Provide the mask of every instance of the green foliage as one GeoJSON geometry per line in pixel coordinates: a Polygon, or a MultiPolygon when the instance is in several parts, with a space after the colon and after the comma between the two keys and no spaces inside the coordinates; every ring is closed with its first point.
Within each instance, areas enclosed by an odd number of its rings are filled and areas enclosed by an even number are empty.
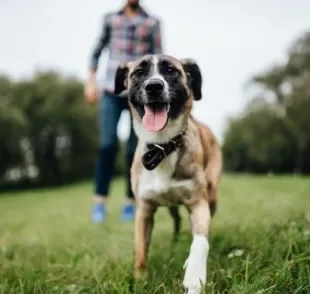
{"type": "Polygon", "coordinates": [[[310,173],[310,118],[309,114],[310,104],[310,33],[307,33],[293,43],[288,53],[287,61],[282,64],[275,65],[265,72],[254,76],[251,81],[253,85],[261,87],[264,91],[258,98],[252,100],[241,116],[231,119],[224,137],[223,149],[226,168],[230,171],[288,173],[310,173]]]}
{"type": "Polygon", "coordinates": [[[16,102],[17,102],[13,94],[13,88],[14,86],[6,76],[0,76],[0,143],[0,176],[4,174],[7,169],[14,165],[17,165],[21,163],[23,157],[21,151],[19,144],[20,139],[27,129],[28,128],[27,121],[24,114],[16,102]]]}
{"type": "Polygon", "coordinates": [[[282,173],[284,172],[289,173],[293,168],[290,155],[294,153],[294,138],[285,128],[279,119],[268,109],[261,109],[244,115],[243,117],[231,120],[229,127],[226,132],[225,137],[225,142],[223,146],[223,152],[227,169],[239,172],[248,172],[248,171],[260,173],[273,172],[282,173]]]}
{"type": "MultiPolygon", "coordinates": [[[[69,187],[26,192],[15,194],[8,193],[1,198],[0,213],[0,293],[56,293],[77,293],[127,294],[132,293],[169,294],[182,293],[180,286],[184,273],[183,265],[188,255],[191,242],[190,225],[187,211],[182,209],[183,226],[179,242],[172,243],[172,221],[165,207],[158,210],[155,216],[155,223],[148,263],[148,275],[136,283],[132,280],[134,235],[132,223],[124,224],[120,223],[120,214],[125,188],[123,181],[116,180],[113,184],[109,204],[109,212],[107,222],[101,225],[93,225],[89,220],[91,197],[86,197],[91,189],[91,185],[85,183],[69,187]],[[131,285],[136,291],[130,292],[131,285]]],[[[310,182],[308,178],[278,177],[224,176],[219,193],[219,209],[213,220],[208,263],[208,281],[205,293],[257,294],[261,293],[276,294],[296,293],[303,294],[310,293],[310,200],[309,196],[310,182]]]]}
{"type": "Polygon", "coordinates": [[[98,136],[97,123],[97,112],[96,108],[85,103],[82,82],[75,78],[63,76],[55,72],[50,71],[37,73],[34,77],[28,80],[12,81],[5,77],[0,77],[0,138],[1,142],[0,149],[0,176],[4,182],[8,172],[14,168],[20,171],[22,176],[16,182],[29,181],[28,171],[30,167],[37,170],[38,178],[32,179],[36,184],[45,185],[54,185],[91,176],[94,170],[94,164],[98,146],[97,141],[98,136]]]}

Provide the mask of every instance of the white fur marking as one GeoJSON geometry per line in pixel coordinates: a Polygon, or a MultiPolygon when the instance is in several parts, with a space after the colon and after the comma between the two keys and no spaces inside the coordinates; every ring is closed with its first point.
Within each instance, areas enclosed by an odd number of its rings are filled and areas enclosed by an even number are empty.
{"type": "Polygon", "coordinates": [[[202,235],[194,234],[189,256],[184,265],[185,270],[185,274],[183,282],[184,287],[188,290],[187,294],[197,294],[201,293],[201,287],[205,284],[207,277],[207,263],[209,248],[209,243],[206,237],[202,235]]]}
{"type": "Polygon", "coordinates": [[[155,169],[150,171],[143,168],[143,169],[140,175],[138,191],[138,197],[139,197],[145,200],[151,200],[162,206],[168,205],[179,204],[184,198],[185,194],[190,195],[194,189],[194,185],[192,180],[185,180],[177,181],[171,178],[175,168],[178,156],[177,152],[174,152],[162,161],[155,169]]]}
{"type": "MultiPolygon", "coordinates": [[[[159,61],[157,56],[152,56],[152,72],[150,72],[150,76],[149,77],[144,83],[145,85],[151,80],[158,79],[156,80],[161,80],[164,84],[163,97],[166,101],[168,104],[169,100],[169,85],[163,76],[159,71],[158,64],[159,61]]],[[[147,103],[148,98],[146,93],[144,90],[142,96],[144,103],[147,103]]]]}
{"type": "Polygon", "coordinates": [[[164,94],[167,99],[168,99],[169,95],[169,85],[165,79],[164,78],[162,74],[160,74],[158,66],[158,63],[159,61],[157,56],[153,56],[153,70],[152,74],[149,79],[157,79],[161,80],[164,84],[164,94]]]}

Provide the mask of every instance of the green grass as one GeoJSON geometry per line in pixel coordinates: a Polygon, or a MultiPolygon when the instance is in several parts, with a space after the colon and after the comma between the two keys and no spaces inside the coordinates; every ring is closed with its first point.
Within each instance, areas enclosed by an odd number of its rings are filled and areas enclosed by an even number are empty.
{"type": "MultiPolygon", "coordinates": [[[[133,223],[124,224],[119,221],[124,189],[122,181],[116,181],[113,186],[107,223],[100,225],[95,225],[90,222],[91,197],[92,187],[89,183],[58,189],[40,190],[16,194],[7,194],[0,197],[0,293],[132,293],[179,293],[184,272],[182,267],[187,256],[191,240],[186,211],[182,208],[183,226],[180,242],[172,244],[172,223],[166,208],[160,208],[156,215],[155,225],[148,266],[148,275],[145,279],[134,282],[131,275],[133,260],[133,223]]],[[[213,221],[208,268],[208,282],[205,293],[310,293],[310,178],[230,176],[224,177],[220,187],[219,209],[213,221]],[[234,256],[236,249],[240,249],[241,256],[234,256]]]]}

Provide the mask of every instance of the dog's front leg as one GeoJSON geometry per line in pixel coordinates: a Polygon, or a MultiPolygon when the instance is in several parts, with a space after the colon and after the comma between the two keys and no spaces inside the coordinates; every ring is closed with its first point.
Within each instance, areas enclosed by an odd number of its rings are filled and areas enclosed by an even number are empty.
{"type": "Polygon", "coordinates": [[[146,263],[149,246],[150,245],[153,226],[154,220],[154,214],[156,210],[156,207],[150,205],[142,201],[137,204],[137,209],[135,219],[135,277],[139,277],[146,267],[146,263]]]}
{"type": "Polygon", "coordinates": [[[201,287],[205,284],[207,277],[207,262],[209,247],[208,237],[211,218],[209,206],[207,200],[200,200],[199,202],[189,207],[192,228],[193,240],[190,248],[190,252],[184,266],[185,270],[185,274],[183,282],[183,285],[188,292],[188,294],[196,294],[201,293],[201,287]]]}

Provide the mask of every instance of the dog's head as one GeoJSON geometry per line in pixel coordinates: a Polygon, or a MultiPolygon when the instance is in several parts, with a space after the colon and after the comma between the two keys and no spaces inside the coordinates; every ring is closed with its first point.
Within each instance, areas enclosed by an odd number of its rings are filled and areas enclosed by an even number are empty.
{"type": "Polygon", "coordinates": [[[134,121],[141,123],[148,132],[161,132],[170,124],[177,120],[181,120],[189,114],[193,100],[200,100],[202,96],[201,92],[202,78],[200,70],[197,64],[191,60],[179,60],[166,55],[149,55],[143,57],[136,61],[120,65],[117,70],[115,80],[115,94],[118,95],[127,89],[129,102],[133,115],[134,121]]]}

